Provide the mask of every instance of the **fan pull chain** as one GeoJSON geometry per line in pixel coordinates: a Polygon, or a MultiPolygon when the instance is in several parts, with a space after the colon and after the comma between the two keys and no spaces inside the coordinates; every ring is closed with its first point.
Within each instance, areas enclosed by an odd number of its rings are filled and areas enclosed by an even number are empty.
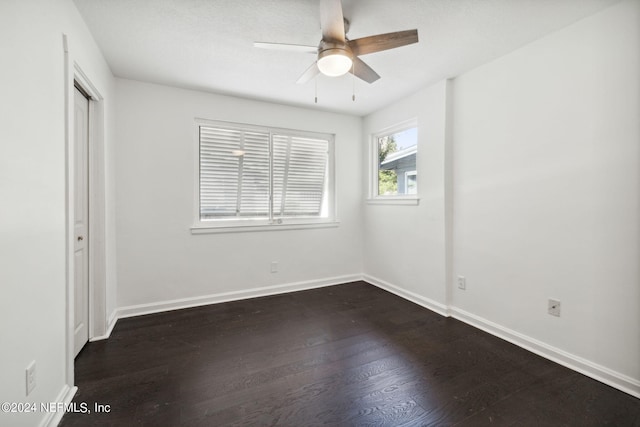
{"type": "Polygon", "coordinates": [[[318,89],[318,78],[317,76],[314,80],[315,84],[315,103],[317,104],[318,99],[317,95],[318,89]]]}
{"type": "Polygon", "coordinates": [[[355,63],[352,63],[352,101],[356,102],[355,101],[355,83],[356,79],[355,72],[355,63]]]}

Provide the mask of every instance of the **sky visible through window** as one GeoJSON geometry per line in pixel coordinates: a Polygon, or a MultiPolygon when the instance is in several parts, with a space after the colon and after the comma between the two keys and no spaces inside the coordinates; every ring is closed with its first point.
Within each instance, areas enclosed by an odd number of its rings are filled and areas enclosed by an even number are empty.
{"type": "Polygon", "coordinates": [[[413,127],[406,130],[396,133],[393,135],[396,143],[398,151],[416,145],[417,141],[417,127],[413,127]]]}

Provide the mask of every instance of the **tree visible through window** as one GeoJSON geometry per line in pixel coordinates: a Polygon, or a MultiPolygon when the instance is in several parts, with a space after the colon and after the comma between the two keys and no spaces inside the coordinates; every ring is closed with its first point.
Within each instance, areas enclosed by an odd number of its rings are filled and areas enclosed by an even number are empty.
{"type": "Polygon", "coordinates": [[[380,165],[386,160],[387,156],[391,153],[397,152],[397,145],[395,141],[394,135],[379,137],[378,144],[378,156],[379,160],[378,165],[378,194],[383,195],[397,194],[397,171],[380,168],[380,165]]]}
{"type": "Polygon", "coordinates": [[[417,146],[417,127],[411,127],[406,129],[392,133],[377,136],[376,140],[377,158],[377,196],[391,196],[417,194],[417,170],[416,166],[417,146]]]}

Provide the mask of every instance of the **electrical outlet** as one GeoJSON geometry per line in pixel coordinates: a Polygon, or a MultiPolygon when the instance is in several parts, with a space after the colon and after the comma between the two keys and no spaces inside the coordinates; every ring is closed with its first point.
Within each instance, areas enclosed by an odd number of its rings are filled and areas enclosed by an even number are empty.
{"type": "Polygon", "coordinates": [[[36,386],[36,364],[34,359],[27,367],[26,370],[26,395],[28,396],[33,390],[36,386]]]}
{"type": "Polygon", "coordinates": [[[548,302],[548,313],[553,316],[560,317],[561,309],[561,302],[558,300],[549,299],[548,302]]]}
{"type": "Polygon", "coordinates": [[[458,288],[462,290],[466,290],[466,278],[463,276],[458,276],[458,288]]]}
{"type": "Polygon", "coordinates": [[[278,271],[278,262],[276,261],[272,261],[271,264],[271,273],[277,273],[278,271]]]}

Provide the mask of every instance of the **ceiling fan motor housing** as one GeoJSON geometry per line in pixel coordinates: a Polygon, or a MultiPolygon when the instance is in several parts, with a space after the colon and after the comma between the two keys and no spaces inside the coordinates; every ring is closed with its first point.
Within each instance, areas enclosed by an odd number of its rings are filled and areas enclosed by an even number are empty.
{"type": "Polygon", "coordinates": [[[328,76],[338,76],[346,74],[351,69],[353,62],[353,52],[346,42],[329,42],[321,41],[319,48],[318,59],[318,66],[322,73],[328,76]]]}

